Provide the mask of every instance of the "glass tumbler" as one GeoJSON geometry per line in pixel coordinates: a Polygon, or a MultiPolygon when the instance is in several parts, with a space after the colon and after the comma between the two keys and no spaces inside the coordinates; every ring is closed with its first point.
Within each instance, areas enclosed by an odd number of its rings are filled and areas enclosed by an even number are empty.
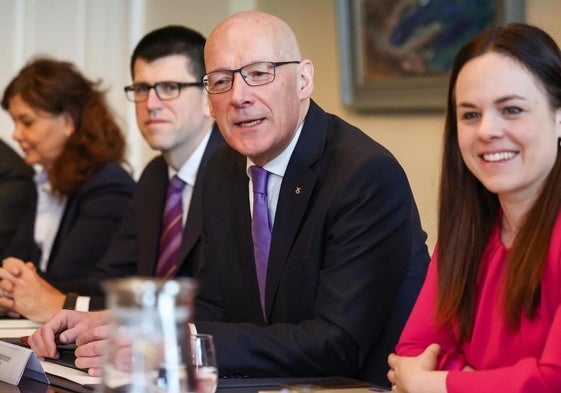
{"type": "Polygon", "coordinates": [[[107,296],[107,304],[110,314],[110,332],[104,356],[102,380],[103,392],[136,393],[186,393],[195,392],[195,383],[191,358],[188,322],[192,319],[197,285],[195,280],[185,278],[167,281],[156,279],[135,277],[110,280],[103,283],[107,296]]]}
{"type": "Polygon", "coordinates": [[[213,336],[206,334],[195,334],[190,337],[191,344],[192,362],[194,372],[195,384],[197,393],[215,393],[217,388],[218,372],[216,360],[216,356],[213,336]]]}

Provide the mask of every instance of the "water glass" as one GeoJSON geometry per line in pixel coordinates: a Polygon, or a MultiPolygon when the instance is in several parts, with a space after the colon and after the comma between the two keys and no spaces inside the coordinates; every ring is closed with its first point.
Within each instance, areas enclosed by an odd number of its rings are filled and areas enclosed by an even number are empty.
{"type": "Polygon", "coordinates": [[[191,335],[191,345],[192,363],[194,371],[195,384],[197,393],[214,393],[217,388],[218,371],[217,366],[215,349],[213,337],[207,334],[198,334],[194,335],[191,335]]]}
{"type": "Polygon", "coordinates": [[[107,304],[110,314],[111,327],[105,354],[102,379],[103,392],[146,393],[188,393],[195,392],[195,381],[191,359],[188,322],[192,319],[197,285],[194,280],[185,278],[174,280],[164,280],[148,278],[126,278],[111,280],[104,283],[104,288],[107,294],[107,304]]]}

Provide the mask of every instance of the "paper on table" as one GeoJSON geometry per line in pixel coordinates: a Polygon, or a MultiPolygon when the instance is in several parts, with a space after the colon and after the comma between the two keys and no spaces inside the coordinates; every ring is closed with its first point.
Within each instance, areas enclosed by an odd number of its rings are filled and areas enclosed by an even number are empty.
{"type": "Polygon", "coordinates": [[[37,323],[26,319],[22,319],[0,318],[0,338],[18,338],[22,336],[27,336],[33,334],[36,329],[41,325],[37,323]]]}
{"type": "Polygon", "coordinates": [[[41,325],[28,319],[0,319],[0,329],[35,329],[41,325]]]}
{"type": "Polygon", "coordinates": [[[73,368],[67,367],[57,364],[42,360],[40,360],[41,364],[43,368],[46,373],[58,376],[79,384],[82,385],[92,385],[101,383],[101,378],[89,376],[85,371],[81,371],[73,368]]]}
{"type": "Polygon", "coordinates": [[[31,329],[1,329],[0,327],[0,338],[4,339],[11,338],[19,338],[19,337],[32,335],[35,331],[36,330],[35,328],[31,329]]]}

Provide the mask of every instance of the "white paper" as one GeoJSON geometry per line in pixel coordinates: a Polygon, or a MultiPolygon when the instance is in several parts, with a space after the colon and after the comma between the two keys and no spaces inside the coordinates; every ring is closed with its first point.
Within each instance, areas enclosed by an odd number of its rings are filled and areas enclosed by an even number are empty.
{"type": "Polygon", "coordinates": [[[37,323],[26,319],[20,319],[0,318],[0,338],[18,338],[24,336],[28,336],[34,333],[36,329],[41,325],[37,323]]]}
{"type": "Polygon", "coordinates": [[[46,373],[58,376],[79,384],[82,385],[101,384],[101,378],[89,376],[87,372],[53,363],[48,361],[40,360],[41,365],[46,373]]]}
{"type": "Polygon", "coordinates": [[[0,336],[2,339],[11,338],[19,338],[23,336],[28,336],[32,335],[35,331],[37,329],[0,329],[0,336]]]}
{"type": "MultiPolygon", "coordinates": [[[[35,322],[25,319],[10,319],[0,319],[0,329],[35,329],[41,325],[35,322]]],[[[3,332],[0,331],[0,336],[1,334],[3,338],[3,332]]]]}

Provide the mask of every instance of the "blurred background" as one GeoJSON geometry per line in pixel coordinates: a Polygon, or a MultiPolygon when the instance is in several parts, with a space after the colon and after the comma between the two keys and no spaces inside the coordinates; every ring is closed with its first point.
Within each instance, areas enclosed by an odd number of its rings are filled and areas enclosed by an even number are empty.
{"type": "MultiPolygon", "coordinates": [[[[315,66],[315,89],[312,98],[327,111],[338,115],[361,129],[390,150],[402,164],[412,185],[424,228],[429,236],[428,244],[431,251],[436,240],[436,202],[440,168],[441,138],[444,120],[443,111],[392,112],[362,113],[346,108],[342,101],[341,63],[345,69],[347,59],[341,59],[336,0],[41,0],[0,0],[0,89],[4,89],[7,83],[32,56],[45,55],[74,62],[91,79],[101,79],[111,104],[127,133],[128,145],[128,160],[137,178],[145,164],[155,153],[148,148],[136,127],[133,105],[127,102],[122,88],[131,82],[129,68],[129,57],[138,40],[148,31],[169,24],[184,24],[207,35],[218,22],[230,14],[244,10],[261,10],[278,16],[290,24],[299,39],[304,57],[312,60],[315,66]]],[[[524,13],[527,22],[545,29],[557,42],[561,44],[561,25],[559,21],[560,0],[526,0],[524,13]]],[[[20,151],[11,138],[12,121],[3,110],[0,114],[0,137],[20,151]]]]}

